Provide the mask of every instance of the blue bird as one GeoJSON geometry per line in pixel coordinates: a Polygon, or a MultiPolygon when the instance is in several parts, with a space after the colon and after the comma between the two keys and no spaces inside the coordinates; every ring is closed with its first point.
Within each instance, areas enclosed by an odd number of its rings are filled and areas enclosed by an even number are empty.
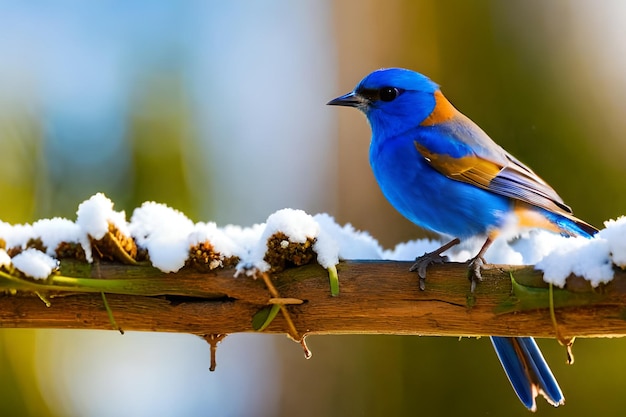
{"type": "MultiPolygon", "coordinates": [[[[592,237],[598,230],[572,215],[572,211],[549,185],[530,169],[498,145],[478,126],[454,107],[443,95],[438,85],[422,74],[402,68],[390,68],[375,71],[365,77],[351,92],[332,100],[327,104],[354,107],[366,115],[372,130],[372,136],[369,153],[371,167],[384,195],[400,213],[418,226],[453,238],[449,243],[434,251],[417,258],[411,270],[417,271],[420,279],[420,289],[424,289],[427,266],[447,260],[443,252],[470,237],[484,237],[485,242],[475,257],[470,260],[471,290],[480,281],[485,253],[495,238],[504,230],[521,230],[527,228],[540,228],[565,235],[592,237]]],[[[564,396],[533,338],[491,337],[492,343],[510,382],[522,403],[533,412],[536,408],[535,398],[541,393],[551,405],[557,406],[564,403],[564,396]]]]}

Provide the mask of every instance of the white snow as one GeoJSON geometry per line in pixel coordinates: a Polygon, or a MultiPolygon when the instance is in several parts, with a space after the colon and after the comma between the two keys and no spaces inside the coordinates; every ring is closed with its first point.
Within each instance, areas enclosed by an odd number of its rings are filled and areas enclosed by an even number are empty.
{"type": "Polygon", "coordinates": [[[70,243],[79,243],[81,236],[81,230],[79,225],[67,219],[55,217],[51,219],[42,219],[33,223],[32,228],[33,235],[40,238],[43,244],[46,248],[46,254],[50,256],[55,256],[55,251],[59,244],[63,242],[70,243]]]}
{"type": "Polygon", "coordinates": [[[339,263],[340,255],[340,246],[338,241],[334,239],[332,235],[322,228],[320,231],[314,244],[313,249],[317,255],[317,262],[325,268],[328,268],[334,266],[339,263]]]}
{"type": "Polygon", "coordinates": [[[0,249],[0,268],[3,267],[9,267],[11,264],[11,259],[5,249],[0,249]]]}
{"type": "Polygon", "coordinates": [[[615,220],[609,220],[604,223],[605,228],[601,230],[591,239],[577,238],[570,238],[562,241],[557,248],[537,262],[536,267],[544,272],[544,280],[562,287],[565,283],[565,279],[571,274],[582,276],[589,281],[594,287],[602,283],[606,283],[613,279],[613,265],[624,268],[626,264],[626,217],[622,216],[615,220]]]}
{"type": "MultiPolygon", "coordinates": [[[[622,216],[616,220],[605,221],[605,228],[592,238],[574,237],[566,237],[541,230],[530,230],[509,242],[504,239],[497,239],[485,254],[488,263],[519,265],[535,265],[537,269],[543,271],[545,281],[560,287],[564,287],[566,278],[571,274],[582,276],[594,286],[613,280],[613,265],[626,268],[626,217],[622,216]]],[[[393,250],[383,251],[383,258],[397,260],[412,260],[416,257],[441,247],[446,241],[421,239],[398,244],[393,250]]],[[[444,253],[453,261],[465,261],[476,254],[484,241],[479,239],[472,239],[444,253]]]]}
{"type": "MultiPolygon", "coordinates": [[[[279,232],[285,234],[290,242],[297,243],[305,243],[309,238],[313,239],[317,238],[319,231],[319,224],[314,220],[312,216],[301,210],[286,208],[277,211],[270,215],[266,221],[263,232],[251,251],[249,261],[252,266],[259,271],[263,272],[269,270],[270,266],[264,259],[267,248],[267,242],[270,237],[279,232]]],[[[254,272],[246,265],[247,273],[251,274],[254,272]]]]}
{"type": "Polygon", "coordinates": [[[543,230],[536,230],[525,231],[519,238],[515,239],[509,243],[510,247],[518,253],[523,258],[520,264],[532,265],[538,262],[555,249],[562,245],[566,245],[570,238],[543,230]]]}
{"type": "Polygon", "coordinates": [[[596,237],[589,239],[578,237],[576,238],[569,238],[564,244],[559,246],[538,262],[536,268],[544,272],[544,281],[551,283],[559,287],[564,287],[566,278],[571,274],[573,274],[581,276],[588,280],[594,287],[601,283],[605,283],[613,279],[613,272],[609,254],[609,243],[604,239],[596,237]]]}
{"type": "Polygon", "coordinates": [[[265,229],[260,240],[266,240],[276,233],[281,232],[287,236],[290,242],[297,243],[305,243],[310,238],[315,238],[319,232],[319,225],[312,216],[301,210],[285,208],[277,211],[269,216],[266,222],[265,229]]]}
{"type": "Polygon", "coordinates": [[[255,224],[250,227],[243,227],[236,225],[227,225],[222,229],[227,237],[235,244],[236,250],[235,255],[240,258],[240,264],[242,267],[246,265],[251,267],[254,264],[252,254],[265,228],[265,224],[255,224]]]}
{"type": "Polygon", "coordinates": [[[132,235],[135,239],[138,246],[147,249],[153,265],[164,272],[175,272],[183,267],[189,252],[189,236],[194,230],[194,223],[181,212],[163,204],[152,202],[144,202],[141,207],[134,210],[129,228],[132,235]]]}
{"type": "MultiPolygon", "coordinates": [[[[10,260],[16,267],[29,276],[42,279],[48,276],[56,266],[54,251],[60,242],[79,242],[84,247],[88,261],[92,261],[89,237],[100,240],[107,231],[111,221],[121,232],[133,237],[139,247],[147,249],[153,265],[165,272],[175,272],[184,266],[191,246],[207,241],[224,257],[238,257],[237,274],[244,272],[251,275],[258,271],[268,270],[270,266],[264,261],[268,238],[280,232],[286,235],[285,247],[290,243],[303,243],[310,239],[314,240],[313,248],[319,264],[328,269],[344,259],[373,259],[412,260],[443,245],[447,240],[422,239],[401,243],[391,250],[383,250],[378,241],[366,232],[355,230],[351,224],[339,225],[332,216],[324,213],[312,216],[301,210],[283,209],[271,214],[264,223],[246,227],[231,225],[220,227],[212,222],[193,222],[181,212],[160,203],[146,202],[134,211],[128,224],[124,212],[114,212],[112,201],[99,192],[78,206],[76,223],[63,218],[43,219],[31,224],[12,225],[0,221],[0,238],[6,242],[6,247],[24,249],[29,239],[40,238],[47,249],[47,255],[34,249],[27,249],[10,260]]],[[[561,287],[570,274],[582,275],[595,286],[613,279],[613,266],[626,267],[626,216],[605,222],[604,229],[591,239],[562,237],[548,232],[536,230],[528,231],[513,240],[497,239],[486,253],[486,260],[491,263],[512,264],[533,264],[544,273],[545,280],[561,287]]],[[[475,255],[485,240],[476,238],[466,241],[445,253],[453,261],[465,261],[475,255]]],[[[8,264],[9,259],[6,251],[0,249],[0,266],[8,264]]]]}
{"type": "Polygon", "coordinates": [[[265,228],[265,223],[261,224],[255,224],[250,227],[243,227],[236,225],[227,225],[222,229],[235,245],[236,249],[235,254],[240,260],[236,267],[236,271],[235,276],[242,274],[252,273],[256,261],[254,253],[258,243],[265,228]]]}
{"type": "Polygon", "coordinates": [[[326,267],[336,264],[338,259],[381,259],[382,248],[376,239],[366,232],[356,230],[351,224],[347,224],[340,226],[333,217],[325,213],[314,215],[314,220],[318,223],[321,229],[320,235],[315,245],[315,249],[318,254],[318,261],[320,257],[326,260],[326,265],[321,262],[319,263],[326,267]]]}
{"type": "Polygon", "coordinates": [[[0,238],[4,239],[7,248],[25,248],[26,244],[34,235],[32,225],[28,224],[18,224],[12,225],[8,223],[0,221],[0,238]]]}
{"type": "MultiPolygon", "coordinates": [[[[382,256],[384,259],[401,261],[411,261],[427,252],[430,252],[440,247],[446,242],[428,239],[418,239],[410,241],[399,243],[392,249],[384,250],[382,256]]],[[[451,254],[446,252],[445,255],[451,256],[451,254]]]]}
{"type": "Polygon", "coordinates": [[[218,265],[211,266],[211,269],[222,266],[221,261],[225,258],[236,256],[240,251],[237,245],[230,236],[228,236],[224,230],[217,227],[216,223],[212,222],[206,223],[200,222],[195,224],[193,232],[189,235],[188,242],[188,246],[194,246],[207,241],[211,243],[215,252],[217,252],[222,256],[218,265]]]}
{"type": "Polygon", "coordinates": [[[11,261],[14,267],[21,271],[26,275],[35,279],[44,279],[48,277],[57,266],[57,261],[51,257],[40,251],[32,248],[28,248],[12,258],[11,261]]]}
{"type": "Polygon", "coordinates": [[[598,238],[606,239],[609,245],[609,251],[614,264],[622,268],[626,268],[626,216],[622,216],[615,220],[609,220],[604,222],[605,228],[598,233],[598,238]]]}
{"type": "Polygon", "coordinates": [[[189,235],[189,245],[196,245],[206,241],[211,242],[215,251],[220,253],[225,257],[237,256],[240,251],[237,243],[228,235],[224,229],[217,227],[216,223],[212,222],[206,223],[200,222],[195,224],[193,232],[189,235]]]}
{"type": "Polygon", "coordinates": [[[90,262],[93,261],[90,241],[89,236],[96,240],[102,239],[109,229],[109,221],[122,233],[128,236],[129,232],[124,211],[118,212],[113,210],[114,203],[102,193],[98,193],[80,204],[77,211],[77,218],[76,223],[81,230],[79,241],[85,252],[86,259],[90,262]]]}

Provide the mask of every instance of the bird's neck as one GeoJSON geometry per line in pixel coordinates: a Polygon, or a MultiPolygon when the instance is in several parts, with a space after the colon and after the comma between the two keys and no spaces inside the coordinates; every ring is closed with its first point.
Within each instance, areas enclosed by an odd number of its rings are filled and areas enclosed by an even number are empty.
{"type": "Polygon", "coordinates": [[[420,124],[422,126],[430,126],[442,123],[448,121],[454,117],[458,112],[456,108],[447,100],[440,90],[437,90],[434,94],[435,103],[434,107],[432,111],[420,124]]]}

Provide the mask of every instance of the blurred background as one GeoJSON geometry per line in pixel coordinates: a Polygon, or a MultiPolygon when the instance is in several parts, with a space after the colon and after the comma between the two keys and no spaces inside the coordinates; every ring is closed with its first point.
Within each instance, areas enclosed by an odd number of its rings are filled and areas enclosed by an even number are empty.
{"type": "MultiPolygon", "coordinates": [[[[64,216],[74,220],[78,203],[101,190],[128,214],[147,199],[165,203],[197,220],[246,225],[264,221],[271,212],[286,207],[329,213],[339,221],[371,232],[386,248],[425,233],[401,218],[382,197],[368,166],[369,126],[358,111],[326,107],[325,102],[352,89],[365,74],[384,66],[403,66],[423,72],[441,84],[446,96],[508,150],[550,182],[578,216],[598,226],[626,212],[626,3],[619,0],[492,1],[434,0],[316,0],[135,2],[114,1],[0,2],[0,219],[12,223],[31,222],[43,217],[64,216]]],[[[507,382],[488,340],[389,336],[316,336],[307,340],[315,356],[307,362],[298,346],[282,336],[248,334],[228,336],[219,346],[217,372],[209,373],[209,348],[202,339],[188,335],[88,331],[7,329],[0,331],[0,415],[25,416],[334,416],[493,415],[528,416],[507,382]]],[[[565,351],[553,340],[539,341],[568,399],[564,408],[554,409],[540,399],[538,415],[623,415],[625,408],[626,340],[580,340],[575,345],[576,364],[567,367],[565,351]]]]}

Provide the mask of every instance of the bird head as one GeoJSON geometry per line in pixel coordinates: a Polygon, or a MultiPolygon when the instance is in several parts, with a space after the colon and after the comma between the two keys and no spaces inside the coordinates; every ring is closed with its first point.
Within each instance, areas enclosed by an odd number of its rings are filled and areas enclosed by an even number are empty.
{"type": "Polygon", "coordinates": [[[399,68],[389,68],[375,71],[366,76],[351,92],[336,98],[326,104],[354,107],[362,111],[367,117],[375,137],[381,135],[385,137],[397,135],[417,126],[427,118],[433,111],[436,105],[435,92],[439,91],[439,86],[424,75],[410,70],[399,68]]]}

